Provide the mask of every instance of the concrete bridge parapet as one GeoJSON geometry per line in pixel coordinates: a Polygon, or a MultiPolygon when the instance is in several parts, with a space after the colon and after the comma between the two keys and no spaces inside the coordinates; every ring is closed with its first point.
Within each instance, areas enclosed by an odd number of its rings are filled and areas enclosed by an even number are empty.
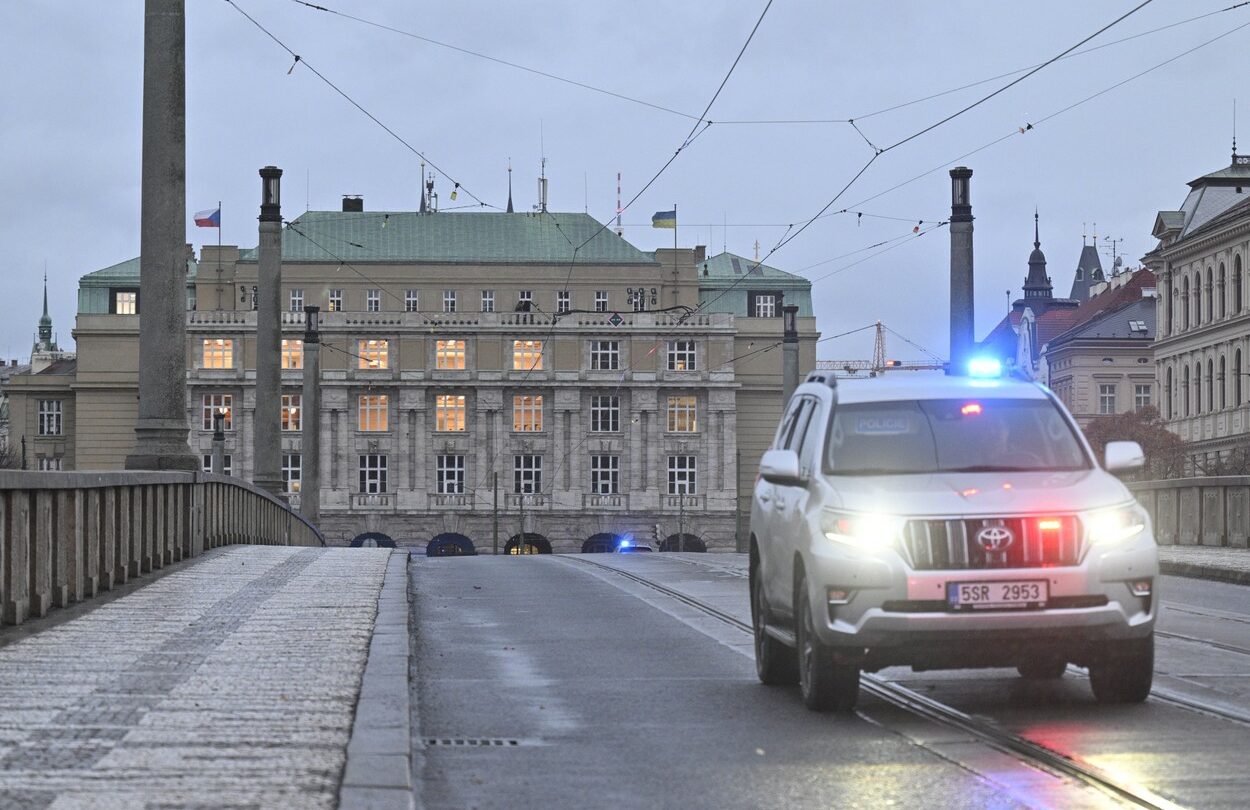
{"type": "Polygon", "coordinates": [[[141,575],[217,547],[233,544],[325,546],[319,529],[291,510],[285,502],[239,479],[222,475],[180,472],[52,472],[0,471],[0,624],[18,625],[30,617],[42,617],[53,609],[88,599],[141,575]]]}

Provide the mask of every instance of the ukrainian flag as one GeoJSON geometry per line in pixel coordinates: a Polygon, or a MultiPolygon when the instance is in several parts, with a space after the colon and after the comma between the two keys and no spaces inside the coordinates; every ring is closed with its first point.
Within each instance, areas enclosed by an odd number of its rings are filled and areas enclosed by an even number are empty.
{"type": "Polygon", "coordinates": [[[677,225],[676,220],[676,209],[669,211],[662,211],[654,213],[652,219],[652,224],[653,228],[675,229],[677,225]]]}

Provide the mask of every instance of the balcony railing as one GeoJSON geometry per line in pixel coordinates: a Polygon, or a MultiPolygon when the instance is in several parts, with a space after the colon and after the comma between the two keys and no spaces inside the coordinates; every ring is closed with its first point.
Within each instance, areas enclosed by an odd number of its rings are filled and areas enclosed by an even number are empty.
{"type": "Polygon", "coordinates": [[[582,501],[583,509],[602,509],[625,510],[629,509],[629,494],[583,494],[582,501]]]}
{"type": "Polygon", "coordinates": [[[663,508],[667,511],[701,511],[705,509],[706,503],[706,496],[702,495],[688,495],[667,495],[663,496],[663,508]]]}
{"type": "Polygon", "coordinates": [[[473,509],[475,502],[473,493],[441,494],[431,492],[428,496],[428,509],[473,509]]]}
{"type": "Polygon", "coordinates": [[[350,507],[354,509],[377,510],[395,508],[394,493],[355,493],[350,495],[350,507]]]}
{"type": "Polygon", "coordinates": [[[509,493],[505,495],[505,508],[512,510],[517,510],[521,508],[523,499],[523,505],[525,509],[540,509],[549,507],[551,502],[549,496],[541,493],[523,494],[509,493]]]}

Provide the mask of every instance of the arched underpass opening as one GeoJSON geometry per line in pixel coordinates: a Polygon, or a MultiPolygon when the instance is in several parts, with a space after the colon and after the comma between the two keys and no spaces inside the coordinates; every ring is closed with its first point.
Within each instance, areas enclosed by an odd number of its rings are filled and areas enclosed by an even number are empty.
{"type": "Polygon", "coordinates": [[[621,540],[620,536],[612,533],[598,533],[586,539],[583,543],[581,549],[582,553],[609,553],[614,552],[621,540]]]}
{"type": "Polygon", "coordinates": [[[515,535],[508,540],[503,553],[512,555],[523,554],[527,555],[534,554],[553,554],[550,542],[543,535],[527,531],[524,535],[524,543],[521,542],[521,535],[515,535]]]}
{"type": "Polygon", "coordinates": [[[395,548],[396,544],[394,540],[386,534],[378,532],[366,532],[355,537],[350,543],[350,547],[368,547],[395,548]]]}
{"type": "Polygon", "coordinates": [[[448,532],[437,535],[427,544],[426,555],[431,557],[450,556],[471,556],[477,553],[473,543],[466,535],[448,532]]]}
{"type": "Polygon", "coordinates": [[[707,547],[703,540],[694,534],[685,533],[671,535],[661,542],[659,550],[662,552],[675,551],[698,552],[707,552],[707,547]]]}

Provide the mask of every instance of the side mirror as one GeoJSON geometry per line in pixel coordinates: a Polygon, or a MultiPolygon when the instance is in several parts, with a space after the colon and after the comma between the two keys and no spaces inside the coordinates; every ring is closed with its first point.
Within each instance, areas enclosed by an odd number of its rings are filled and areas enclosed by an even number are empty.
{"type": "Polygon", "coordinates": [[[1145,460],[1143,450],[1137,442],[1129,441],[1113,441],[1106,444],[1104,466],[1107,471],[1117,471],[1138,469],[1144,466],[1145,460]]]}
{"type": "Polygon", "coordinates": [[[763,454],[760,464],[760,475],[767,481],[774,484],[784,486],[804,486],[806,481],[801,474],[799,461],[797,453],[792,450],[769,450],[763,454]]]}

